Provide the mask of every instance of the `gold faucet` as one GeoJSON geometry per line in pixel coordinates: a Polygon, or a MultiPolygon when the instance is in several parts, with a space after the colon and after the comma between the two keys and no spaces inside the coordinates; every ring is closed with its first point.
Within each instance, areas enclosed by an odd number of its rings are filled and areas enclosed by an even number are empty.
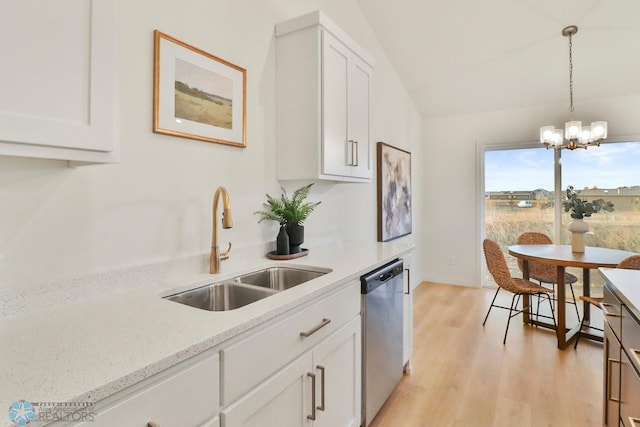
{"type": "Polygon", "coordinates": [[[224,229],[232,228],[233,225],[231,213],[229,196],[227,190],[221,186],[217,188],[214,196],[213,207],[213,218],[212,241],[212,245],[210,259],[210,273],[214,274],[220,272],[220,261],[229,258],[229,254],[232,246],[230,242],[229,242],[227,251],[221,253],[218,245],[217,234],[218,212],[218,205],[220,196],[222,195],[223,201],[223,216],[222,225],[224,229]]]}

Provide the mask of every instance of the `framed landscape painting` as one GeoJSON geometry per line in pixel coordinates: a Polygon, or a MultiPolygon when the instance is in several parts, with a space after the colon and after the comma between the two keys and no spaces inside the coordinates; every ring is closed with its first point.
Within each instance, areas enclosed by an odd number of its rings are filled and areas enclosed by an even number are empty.
{"type": "Polygon", "coordinates": [[[378,141],[377,146],[377,189],[378,211],[378,241],[384,242],[412,233],[411,179],[411,153],[378,141]]]}
{"type": "Polygon", "coordinates": [[[246,147],[246,70],[240,67],[156,30],[154,34],[154,119],[153,132],[242,147],[246,147]]]}

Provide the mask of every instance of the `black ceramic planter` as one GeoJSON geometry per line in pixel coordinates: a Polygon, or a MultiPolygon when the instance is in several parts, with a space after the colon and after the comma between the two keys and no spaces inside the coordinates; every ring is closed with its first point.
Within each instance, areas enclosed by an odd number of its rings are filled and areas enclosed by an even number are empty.
{"type": "Polygon", "coordinates": [[[289,253],[292,254],[301,253],[301,246],[304,241],[304,226],[300,225],[287,225],[286,230],[289,237],[289,241],[290,249],[289,253]]]}
{"type": "Polygon", "coordinates": [[[290,255],[290,246],[288,234],[284,225],[282,225],[276,239],[277,247],[276,253],[279,255],[290,255]]]}

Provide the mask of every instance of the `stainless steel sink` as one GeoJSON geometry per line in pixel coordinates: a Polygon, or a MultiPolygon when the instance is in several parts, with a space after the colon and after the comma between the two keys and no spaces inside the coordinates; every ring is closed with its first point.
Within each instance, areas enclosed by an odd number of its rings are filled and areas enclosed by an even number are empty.
{"type": "Polygon", "coordinates": [[[206,286],[166,297],[165,298],[172,301],[198,308],[211,311],[226,311],[236,309],[274,294],[274,290],[244,285],[236,283],[223,282],[206,286]]]}
{"type": "Polygon", "coordinates": [[[236,283],[248,284],[279,291],[285,290],[296,286],[326,274],[329,270],[320,271],[289,267],[272,267],[243,275],[234,279],[236,283]]]}
{"type": "Polygon", "coordinates": [[[163,297],[165,299],[209,311],[227,311],[236,309],[321,276],[332,270],[318,268],[308,269],[289,267],[271,267],[242,275],[230,280],[163,297]]]}

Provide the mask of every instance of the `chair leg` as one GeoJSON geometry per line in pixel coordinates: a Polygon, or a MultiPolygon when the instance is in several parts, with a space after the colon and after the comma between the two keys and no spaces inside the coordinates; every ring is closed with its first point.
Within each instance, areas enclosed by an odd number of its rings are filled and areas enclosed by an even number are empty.
{"type": "Polygon", "coordinates": [[[506,344],[506,340],[509,327],[511,318],[512,318],[512,314],[514,305],[515,303],[517,306],[516,298],[517,296],[519,300],[519,294],[514,294],[512,300],[509,312],[509,315],[507,323],[504,337],[503,341],[503,345],[506,344]]]}
{"type": "Polygon", "coordinates": [[[493,307],[497,296],[501,288],[499,287],[498,287],[495,293],[490,306],[484,320],[482,324],[484,326],[487,320],[491,310],[493,307]]]}
{"type": "Polygon", "coordinates": [[[569,284],[572,295],[573,300],[575,309],[576,311],[578,321],[579,320],[581,320],[581,319],[577,306],[577,302],[575,296],[574,290],[572,284],[569,284]]]}
{"type": "Polygon", "coordinates": [[[577,349],[578,342],[582,334],[582,329],[584,325],[584,314],[581,321],[579,329],[577,333],[576,340],[574,344],[574,349],[577,349]]]}
{"type": "Polygon", "coordinates": [[[552,303],[551,298],[549,294],[546,294],[550,304],[551,309],[551,313],[554,326],[557,330],[557,325],[555,317],[554,308],[553,304],[552,303]]]}

